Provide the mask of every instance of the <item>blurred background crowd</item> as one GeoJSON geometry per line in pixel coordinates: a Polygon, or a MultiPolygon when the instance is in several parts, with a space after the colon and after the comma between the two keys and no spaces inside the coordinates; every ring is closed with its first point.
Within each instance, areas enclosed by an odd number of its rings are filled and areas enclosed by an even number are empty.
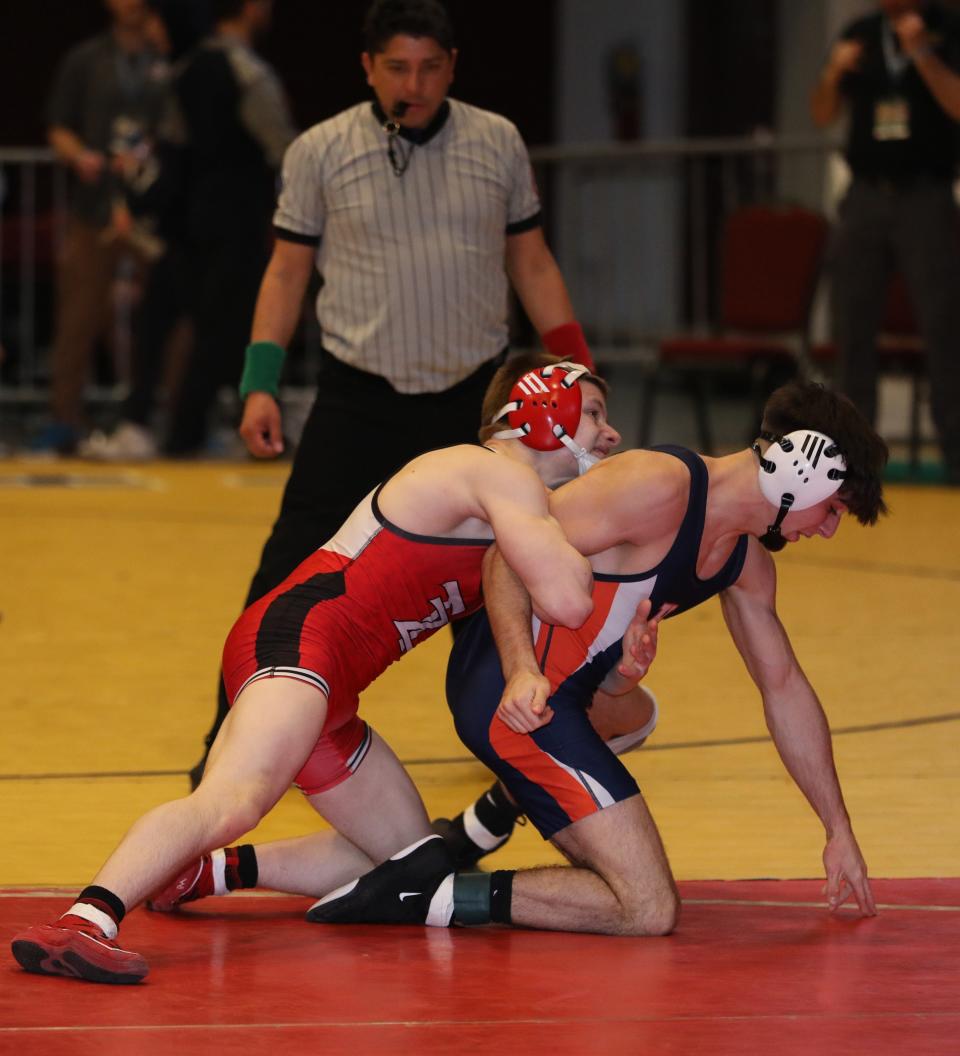
{"type": "MultiPolygon", "coordinates": [[[[530,152],[543,211],[542,224],[595,360],[614,383],[613,417],[631,444],[675,440],[712,452],[739,446],[756,430],[756,410],[772,387],[797,371],[843,389],[874,418],[894,449],[892,472],[917,480],[960,482],[960,242],[954,188],[960,105],[960,14],[957,3],[916,0],[606,0],[447,0],[459,54],[450,97],[503,115],[517,126],[530,152]]],[[[365,3],[357,0],[73,0],[52,18],[40,5],[12,4],[2,17],[0,80],[6,101],[0,134],[0,451],[120,462],[165,457],[247,457],[235,431],[242,408],[237,392],[260,283],[273,245],[272,224],[284,154],[298,133],[372,96],[361,63],[365,3]]],[[[324,277],[314,275],[289,349],[280,392],[286,436],[294,441],[324,370],[327,334],[309,305],[324,277]]],[[[532,347],[545,330],[522,297],[510,303],[510,348],[532,347]]]]}

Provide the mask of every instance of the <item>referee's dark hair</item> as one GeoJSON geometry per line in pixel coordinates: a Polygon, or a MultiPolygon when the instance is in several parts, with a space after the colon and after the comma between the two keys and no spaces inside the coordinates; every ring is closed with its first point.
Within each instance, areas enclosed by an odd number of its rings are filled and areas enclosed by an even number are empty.
{"type": "Polygon", "coordinates": [[[448,54],[455,48],[455,40],[452,24],[445,8],[438,0],[375,0],[367,12],[364,23],[365,51],[371,55],[382,52],[393,37],[399,35],[433,38],[448,54]]]}

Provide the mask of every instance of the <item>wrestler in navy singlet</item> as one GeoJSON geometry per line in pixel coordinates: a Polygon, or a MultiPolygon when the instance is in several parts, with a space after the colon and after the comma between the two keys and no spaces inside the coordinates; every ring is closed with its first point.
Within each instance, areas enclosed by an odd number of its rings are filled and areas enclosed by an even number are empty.
{"type": "Polygon", "coordinates": [[[703,531],[708,485],[707,468],[698,455],[682,447],[664,446],[654,448],[682,460],[691,474],[687,509],[671,548],[658,565],[648,571],[626,575],[594,574],[594,612],[583,626],[576,630],[534,622],[533,635],[540,667],[551,683],[553,720],[532,734],[516,734],[494,716],[505,684],[487,616],[480,612],[456,639],[447,670],[447,697],[461,741],[501,778],[545,839],[576,820],[639,792],[634,779],[591,727],[586,711],[595,691],[622,656],[622,638],[641,600],[650,598],[654,615],[666,606],[669,617],[692,608],[735,583],[742,569],[749,537],[742,535],[719,573],[705,580],[698,578],[696,568],[703,531]]]}

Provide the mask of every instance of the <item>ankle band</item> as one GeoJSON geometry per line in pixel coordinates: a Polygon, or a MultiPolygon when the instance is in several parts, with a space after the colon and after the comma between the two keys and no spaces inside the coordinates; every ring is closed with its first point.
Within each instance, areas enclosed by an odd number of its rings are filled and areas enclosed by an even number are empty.
{"type": "Polygon", "coordinates": [[[454,875],[453,896],[453,922],[465,925],[483,925],[491,922],[491,882],[493,874],[479,873],[459,873],[454,875]]]}
{"type": "Polygon", "coordinates": [[[96,885],[89,885],[83,889],[77,897],[77,902],[91,905],[101,912],[105,913],[119,926],[125,916],[126,908],[122,900],[110,890],[96,885]]]}

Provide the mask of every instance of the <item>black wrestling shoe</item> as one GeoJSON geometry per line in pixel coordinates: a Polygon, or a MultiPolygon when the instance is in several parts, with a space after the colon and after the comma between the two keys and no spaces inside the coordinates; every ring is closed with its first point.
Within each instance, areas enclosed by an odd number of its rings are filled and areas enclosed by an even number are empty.
{"type": "Polygon", "coordinates": [[[457,871],[468,871],[476,868],[481,859],[506,842],[513,830],[513,825],[505,836],[498,838],[495,846],[486,849],[472,840],[465,830],[463,812],[452,819],[442,818],[433,819],[432,826],[434,832],[442,837],[452,855],[457,871]]]}
{"type": "Polygon", "coordinates": [[[452,914],[452,883],[446,896],[438,890],[455,869],[453,860],[442,838],[432,834],[404,849],[365,875],[335,890],[311,906],[306,915],[307,921],[317,923],[367,923],[448,925],[452,914]]]}
{"type": "Polygon", "coordinates": [[[496,782],[463,812],[452,819],[438,818],[431,823],[434,831],[443,837],[453,856],[458,871],[469,870],[475,867],[481,859],[506,843],[512,835],[516,824],[525,822],[522,812],[508,797],[499,782],[496,782]]]}

